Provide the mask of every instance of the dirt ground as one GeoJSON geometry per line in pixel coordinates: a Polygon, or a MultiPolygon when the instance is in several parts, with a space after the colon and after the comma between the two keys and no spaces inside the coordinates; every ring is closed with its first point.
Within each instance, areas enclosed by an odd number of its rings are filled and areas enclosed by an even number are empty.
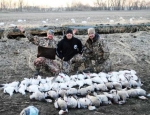
{"type": "MultiPolygon", "coordinates": [[[[149,75],[150,67],[150,31],[139,31],[135,33],[122,33],[110,34],[100,35],[105,39],[106,39],[109,46],[110,52],[110,58],[112,61],[112,71],[117,71],[127,69],[132,69],[136,71],[138,76],[141,80],[143,84],[142,88],[146,90],[150,94],[150,73],[149,75]]],[[[32,44],[25,38],[21,38],[20,40],[10,39],[0,39],[0,84],[12,82],[16,80],[20,81],[27,77],[29,78],[33,76],[34,71],[33,62],[36,57],[37,46],[32,44]]],[[[97,24],[99,20],[107,20],[107,16],[111,19],[118,19],[114,17],[122,17],[128,20],[133,17],[140,20],[140,22],[150,22],[150,11],[135,11],[129,12],[80,12],[79,16],[79,12],[65,13],[50,13],[49,16],[45,13],[41,13],[15,14],[14,13],[8,14],[0,13],[1,17],[0,18],[0,22],[5,22],[6,26],[10,24],[10,21],[14,22],[18,19],[26,19],[26,24],[21,23],[25,26],[28,24],[31,26],[35,26],[34,24],[38,23],[40,25],[41,20],[49,18],[49,21],[53,19],[53,20],[58,18],[60,20],[59,24],[65,23],[72,18],[81,20],[78,22],[80,22],[88,17],[91,17],[91,22],[97,22],[97,24]]],[[[150,99],[146,100],[141,100],[137,98],[129,98],[126,103],[122,105],[118,105],[114,104],[106,106],[101,106],[94,111],[90,111],[86,109],[69,109],[68,115],[128,115],[150,115],[150,99]]],[[[0,115],[18,115],[22,109],[30,105],[33,105],[39,109],[39,115],[57,115],[59,110],[55,109],[53,103],[49,103],[30,100],[29,98],[30,92],[23,96],[19,93],[15,93],[11,98],[8,94],[4,94],[2,89],[0,92],[0,115]]],[[[87,37],[86,35],[77,35],[75,36],[82,40],[83,44],[87,37]]],[[[45,77],[50,75],[47,73],[43,73],[44,78],[45,77]]],[[[56,38],[61,39],[61,36],[56,36],[56,38]]],[[[99,23],[104,23],[103,21],[99,23]]],[[[49,24],[54,24],[53,22],[49,24]]],[[[21,25],[19,22],[18,25],[21,25]]]]}

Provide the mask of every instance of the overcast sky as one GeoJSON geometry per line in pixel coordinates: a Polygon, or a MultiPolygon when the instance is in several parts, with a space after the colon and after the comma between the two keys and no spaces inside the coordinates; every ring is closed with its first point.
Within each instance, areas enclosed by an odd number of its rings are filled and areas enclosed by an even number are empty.
{"type": "Polygon", "coordinates": [[[45,6],[58,7],[62,6],[60,7],[64,7],[68,5],[67,4],[69,5],[73,2],[81,2],[82,4],[86,4],[93,5],[93,1],[95,0],[23,0],[29,3],[28,4],[32,5],[45,6]]]}

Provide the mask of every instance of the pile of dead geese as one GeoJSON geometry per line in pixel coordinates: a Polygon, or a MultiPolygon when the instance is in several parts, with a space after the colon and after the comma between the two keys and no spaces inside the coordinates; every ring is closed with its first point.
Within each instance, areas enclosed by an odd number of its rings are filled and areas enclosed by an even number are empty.
{"type": "Polygon", "coordinates": [[[148,99],[146,98],[150,96],[150,94],[147,94],[145,90],[141,88],[142,84],[140,78],[137,77],[136,72],[137,71],[131,70],[124,70],[116,72],[117,71],[115,71],[107,73],[102,72],[98,73],[80,73],[73,75],[69,76],[63,73],[59,73],[59,74],[54,80],[54,77],[50,77],[42,78],[42,76],[38,76],[37,78],[24,78],[21,82],[17,81],[10,83],[5,84],[1,84],[1,88],[3,88],[4,93],[8,93],[11,97],[15,91],[16,92],[23,94],[21,95],[26,95],[27,92],[31,92],[30,99],[34,99],[40,101],[54,102],[54,107],[60,109],[59,114],[62,114],[69,111],[67,110],[70,108],[86,108],[90,110],[93,110],[100,106],[105,105],[114,104],[124,104],[127,100],[128,98],[137,97],[141,98],[142,99],[148,99]]]}

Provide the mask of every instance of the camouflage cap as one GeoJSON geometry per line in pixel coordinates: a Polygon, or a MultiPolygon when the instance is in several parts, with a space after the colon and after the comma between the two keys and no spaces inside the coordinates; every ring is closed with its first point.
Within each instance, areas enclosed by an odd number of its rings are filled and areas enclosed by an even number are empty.
{"type": "Polygon", "coordinates": [[[47,34],[51,34],[54,35],[54,31],[53,30],[49,30],[48,29],[47,34]]]}

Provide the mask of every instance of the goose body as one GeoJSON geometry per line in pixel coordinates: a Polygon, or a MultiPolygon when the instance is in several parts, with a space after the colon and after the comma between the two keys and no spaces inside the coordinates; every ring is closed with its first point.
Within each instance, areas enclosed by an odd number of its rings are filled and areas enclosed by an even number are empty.
{"type": "Polygon", "coordinates": [[[125,102],[128,97],[129,99],[129,96],[127,92],[128,91],[122,90],[118,91],[117,90],[118,95],[119,95],[121,100],[125,102]]]}
{"type": "Polygon", "coordinates": [[[78,91],[76,88],[69,88],[67,91],[67,95],[76,95],[78,91]]]}
{"type": "Polygon", "coordinates": [[[84,84],[89,85],[89,86],[93,84],[92,80],[90,79],[85,79],[84,82],[84,84]]]}
{"type": "Polygon", "coordinates": [[[11,83],[9,83],[9,86],[16,87],[18,87],[19,83],[19,81],[15,81],[11,83]]]}
{"type": "Polygon", "coordinates": [[[82,89],[78,89],[78,93],[76,94],[83,96],[87,95],[88,91],[86,88],[80,88],[82,89]]]}
{"type": "Polygon", "coordinates": [[[110,90],[114,87],[112,82],[106,82],[105,84],[108,90],[109,89],[110,90]]]}
{"type": "Polygon", "coordinates": [[[38,86],[39,85],[31,85],[27,87],[27,91],[30,92],[35,92],[39,91],[38,86]]]}
{"type": "Polygon", "coordinates": [[[15,82],[5,84],[1,84],[0,87],[6,88],[7,87],[16,87],[17,88],[19,84],[19,82],[17,81],[13,81],[15,82]]]}
{"type": "Polygon", "coordinates": [[[107,75],[106,73],[102,72],[101,72],[98,74],[100,78],[101,78],[104,83],[107,83],[108,82],[107,75]]]}
{"type": "Polygon", "coordinates": [[[108,75],[108,81],[114,82],[118,82],[119,81],[118,74],[120,73],[113,71],[115,72],[109,72],[108,75]]]}
{"type": "Polygon", "coordinates": [[[27,87],[26,85],[20,84],[18,91],[20,93],[23,95],[27,94],[25,92],[25,91],[27,87]]]}
{"type": "Polygon", "coordinates": [[[88,92],[94,92],[95,90],[95,86],[93,85],[89,86],[87,86],[86,89],[88,92]]]}
{"type": "Polygon", "coordinates": [[[43,91],[41,92],[45,91],[49,91],[50,89],[50,87],[48,83],[43,83],[45,84],[40,83],[40,85],[38,87],[39,91],[43,91]]]}
{"type": "Polygon", "coordinates": [[[120,97],[117,92],[116,90],[111,90],[110,93],[112,93],[113,99],[112,97],[112,102],[116,104],[119,104],[120,97]]]}
{"type": "Polygon", "coordinates": [[[117,90],[121,90],[122,88],[122,84],[118,82],[113,82],[113,87],[117,90]]]}
{"type": "Polygon", "coordinates": [[[66,89],[66,91],[69,87],[70,86],[66,83],[59,83],[59,89],[66,89]]]}
{"type": "Polygon", "coordinates": [[[15,88],[11,86],[9,86],[3,89],[5,90],[2,92],[7,93],[11,96],[12,96],[14,91],[15,91],[15,88]]]}
{"type": "Polygon", "coordinates": [[[98,76],[91,78],[92,82],[102,84],[104,83],[102,79],[98,76]]]}
{"type": "Polygon", "coordinates": [[[94,84],[96,90],[101,91],[107,91],[108,90],[106,85],[104,84],[94,84]]]}
{"type": "Polygon", "coordinates": [[[84,81],[82,80],[77,80],[76,82],[79,87],[79,89],[84,85],[84,81]]]}
{"type": "Polygon", "coordinates": [[[130,82],[126,81],[121,81],[118,83],[121,83],[122,87],[122,88],[131,87],[130,84],[131,86],[130,82]]]}
{"type": "Polygon", "coordinates": [[[55,82],[62,83],[64,83],[64,79],[63,76],[59,75],[58,75],[55,80],[55,82]]]}
{"type": "Polygon", "coordinates": [[[91,102],[93,106],[98,107],[100,106],[100,102],[101,102],[97,97],[93,96],[87,95],[87,98],[90,99],[91,102]]]}
{"type": "Polygon", "coordinates": [[[62,78],[64,82],[66,82],[70,81],[70,77],[67,75],[63,73],[59,73],[59,77],[60,75],[61,77],[62,78]]]}
{"type": "Polygon", "coordinates": [[[67,95],[67,90],[65,89],[60,89],[58,92],[58,94],[62,97],[64,97],[64,95],[67,95]]]}
{"type": "Polygon", "coordinates": [[[96,96],[99,98],[100,98],[101,102],[100,104],[102,105],[106,105],[111,104],[111,100],[110,102],[108,98],[106,95],[102,94],[96,96]]]}
{"type": "Polygon", "coordinates": [[[85,98],[79,98],[78,101],[78,108],[87,108],[87,107],[92,105],[91,101],[90,100],[90,99],[83,97],[85,98]]]}
{"type": "Polygon", "coordinates": [[[30,81],[31,85],[39,85],[40,81],[37,79],[35,79],[31,78],[30,81]]]}
{"type": "Polygon", "coordinates": [[[49,97],[56,100],[59,96],[58,92],[53,90],[51,90],[47,92],[47,97],[49,97]]]}
{"type": "Polygon", "coordinates": [[[30,99],[34,99],[40,101],[46,100],[45,99],[45,98],[47,95],[46,94],[39,91],[36,91],[38,92],[34,92],[31,96],[30,94],[30,99]]]}
{"type": "Polygon", "coordinates": [[[59,88],[59,83],[55,83],[54,81],[54,83],[50,85],[50,89],[54,90],[58,90],[59,88]]]}
{"type": "Polygon", "coordinates": [[[77,100],[72,96],[70,97],[68,97],[67,100],[67,104],[68,108],[76,108],[78,104],[77,100]]]}
{"type": "Polygon", "coordinates": [[[75,81],[77,79],[77,75],[71,75],[70,78],[71,80],[75,81]]]}
{"type": "Polygon", "coordinates": [[[55,102],[54,104],[55,108],[60,108],[62,110],[67,112],[68,110],[67,106],[67,102],[62,99],[63,98],[58,98],[55,102]]]}
{"type": "Polygon", "coordinates": [[[75,77],[79,80],[83,80],[87,77],[85,75],[81,74],[77,74],[77,77],[75,77]]]}
{"type": "Polygon", "coordinates": [[[78,85],[77,84],[75,81],[71,80],[65,83],[70,87],[68,88],[71,88],[78,85]]]}
{"type": "Polygon", "coordinates": [[[139,88],[134,89],[137,91],[138,96],[146,96],[146,91],[144,89],[137,87],[139,88]]]}
{"type": "Polygon", "coordinates": [[[137,91],[136,90],[131,88],[132,89],[127,90],[127,92],[130,98],[131,97],[137,97],[138,95],[137,91]]]}
{"type": "Polygon", "coordinates": [[[38,75],[37,79],[39,80],[39,83],[43,84],[47,83],[47,80],[46,79],[42,79],[42,76],[38,75]]]}
{"type": "Polygon", "coordinates": [[[26,78],[23,78],[25,79],[21,81],[21,84],[28,86],[31,84],[31,83],[30,79],[26,78]]]}
{"type": "Polygon", "coordinates": [[[131,87],[135,88],[139,86],[139,83],[136,81],[131,79],[129,82],[131,87]]]}

